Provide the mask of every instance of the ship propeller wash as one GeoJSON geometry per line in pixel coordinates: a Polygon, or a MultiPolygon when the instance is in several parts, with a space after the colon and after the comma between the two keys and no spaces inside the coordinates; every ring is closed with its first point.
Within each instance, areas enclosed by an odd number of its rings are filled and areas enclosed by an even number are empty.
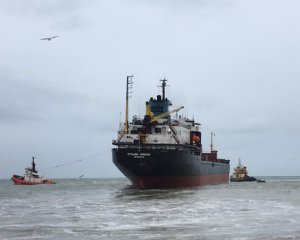
{"type": "Polygon", "coordinates": [[[211,152],[203,153],[202,148],[200,124],[191,119],[177,114],[175,118],[171,118],[171,114],[179,112],[183,106],[170,110],[171,102],[165,95],[166,79],[161,80],[162,95],[158,95],[156,99],[151,97],[146,103],[146,114],[142,119],[134,115],[132,120],[129,124],[128,115],[128,90],[132,85],[132,76],[128,76],[126,90],[126,105],[125,124],[120,124],[117,140],[113,140],[114,147],[112,150],[113,162],[124,175],[131,181],[134,186],[142,189],[157,188],[170,188],[198,186],[212,184],[228,183],[229,179],[230,161],[218,158],[217,151],[215,151],[211,142],[211,152]]]}

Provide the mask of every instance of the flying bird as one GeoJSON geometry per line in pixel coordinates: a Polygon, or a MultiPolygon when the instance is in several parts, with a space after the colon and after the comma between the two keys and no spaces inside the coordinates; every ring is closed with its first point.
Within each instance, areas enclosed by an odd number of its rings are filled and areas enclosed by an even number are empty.
{"type": "Polygon", "coordinates": [[[55,38],[60,37],[58,36],[52,36],[54,37],[50,37],[39,39],[42,40],[46,40],[50,41],[55,38]]]}

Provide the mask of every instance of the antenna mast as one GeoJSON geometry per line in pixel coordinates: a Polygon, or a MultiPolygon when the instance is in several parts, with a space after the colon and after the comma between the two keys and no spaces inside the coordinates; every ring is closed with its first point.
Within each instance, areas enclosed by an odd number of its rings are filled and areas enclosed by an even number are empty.
{"type": "Polygon", "coordinates": [[[159,81],[162,81],[162,99],[164,102],[165,98],[165,93],[166,81],[168,81],[164,78],[165,79],[159,81]]]}
{"type": "Polygon", "coordinates": [[[33,155],[32,158],[32,172],[37,173],[37,172],[35,168],[35,162],[34,161],[35,157],[33,155]]]}
{"type": "Polygon", "coordinates": [[[129,89],[132,89],[133,80],[132,82],[133,75],[129,75],[131,76],[127,76],[126,91],[126,102],[125,119],[125,132],[127,135],[129,126],[128,116],[129,106],[128,107],[129,97],[129,89]]]}
{"type": "Polygon", "coordinates": [[[211,138],[210,151],[213,152],[213,136],[215,136],[215,135],[212,131],[211,133],[211,138]]]}

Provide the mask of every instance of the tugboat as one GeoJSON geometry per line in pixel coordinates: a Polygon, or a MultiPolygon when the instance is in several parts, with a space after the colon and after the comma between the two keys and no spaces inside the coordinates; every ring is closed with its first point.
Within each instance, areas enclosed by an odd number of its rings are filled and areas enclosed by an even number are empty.
{"type": "Polygon", "coordinates": [[[152,98],[146,102],[146,113],[143,119],[134,115],[131,123],[129,123],[128,116],[128,89],[132,87],[132,76],[127,76],[126,101],[125,123],[120,125],[117,138],[111,143],[115,146],[112,150],[112,154],[113,162],[117,167],[131,182],[136,187],[142,189],[188,187],[215,184],[228,183],[229,179],[230,161],[218,158],[217,153],[213,148],[211,143],[211,152],[207,153],[203,153],[202,148],[200,124],[191,119],[177,114],[183,107],[183,106],[170,110],[171,102],[165,95],[166,79],[161,80],[162,84],[162,95],[158,95],[156,99],[152,98]],[[176,113],[176,118],[171,118],[171,113],[176,113]]]}
{"type": "Polygon", "coordinates": [[[241,160],[239,158],[239,162],[237,167],[233,169],[235,170],[234,171],[230,178],[230,181],[233,182],[253,182],[258,180],[255,177],[249,176],[248,177],[248,172],[246,166],[245,166],[241,164],[241,160]]]}
{"type": "Polygon", "coordinates": [[[35,165],[34,157],[32,157],[32,160],[31,167],[29,167],[25,168],[25,176],[13,175],[11,179],[16,185],[28,185],[45,184],[55,184],[55,181],[45,179],[43,176],[39,176],[38,173],[38,172],[35,167],[36,163],[35,165]]]}

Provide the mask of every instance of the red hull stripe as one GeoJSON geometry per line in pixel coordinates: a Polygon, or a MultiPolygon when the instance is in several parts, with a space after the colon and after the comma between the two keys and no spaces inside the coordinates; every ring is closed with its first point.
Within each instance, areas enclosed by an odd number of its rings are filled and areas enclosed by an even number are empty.
{"type": "Polygon", "coordinates": [[[23,180],[13,176],[12,179],[13,182],[17,185],[30,185],[45,184],[55,184],[55,182],[50,180],[42,182],[32,182],[23,180]]]}
{"type": "Polygon", "coordinates": [[[140,177],[130,178],[130,179],[134,186],[135,186],[142,189],[161,188],[173,188],[188,187],[197,186],[212,185],[217,184],[228,183],[229,179],[229,178],[228,174],[220,174],[216,175],[199,176],[183,177],[145,177],[140,177]]]}

